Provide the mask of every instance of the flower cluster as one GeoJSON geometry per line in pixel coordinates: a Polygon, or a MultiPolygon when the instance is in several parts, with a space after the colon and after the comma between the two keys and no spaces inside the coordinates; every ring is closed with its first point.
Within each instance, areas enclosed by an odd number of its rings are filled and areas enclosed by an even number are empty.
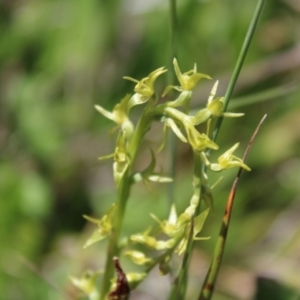
{"type": "MultiPolygon", "coordinates": [[[[123,77],[136,83],[133,95],[127,95],[115,106],[111,112],[98,105],[94,107],[104,116],[118,125],[111,130],[111,134],[118,131],[114,152],[99,159],[105,159],[114,158],[113,169],[115,182],[121,196],[117,203],[112,205],[108,212],[100,219],[83,216],[89,221],[98,226],[86,243],[85,247],[112,235],[116,225],[116,215],[120,216],[120,209],[125,206],[122,194],[129,195],[130,186],[137,182],[142,182],[150,189],[150,182],[170,182],[173,178],[166,177],[155,171],[156,163],[155,154],[151,148],[151,161],[144,171],[132,172],[132,166],[143,138],[153,122],[158,120],[163,123],[164,141],[159,150],[164,147],[167,130],[172,130],[177,137],[184,143],[188,143],[193,150],[195,156],[201,165],[213,171],[218,172],[234,167],[240,167],[250,171],[248,166],[244,164],[243,160],[233,155],[239,144],[238,143],[220,155],[216,163],[210,163],[207,154],[207,150],[218,150],[219,146],[210,138],[209,128],[212,119],[219,117],[238,117],[244,115],[240,113],[230,113],[224,112],[224,97],[216,97],[218,81],[214,84],[205,107],[193,115],[189,115],[189,106],[193,91],[200,79],[212,79],[207,75],[197,72],[196,65],[189,71],[182,74],[175,57],[173,63],[180,86],[167,86],[162,94],[163,98],[173,89],[179,93],[176,99],[157,104],[159,98],[155,92],[154,85],[158,77],[168,70],[162,67],[152,72],[145,78],[138,80],[128,77],[123,77]],[[130,118],[130,111],[133,106],[146,104],[138,123],[134,124],[130,118]],[[204,134],[198,130],[197,125],[207,123],[207,130],[204,134]]],[[[154,215],[150,215],[158,224],[159,230],[149,230],[132,235],[121,248],[131,245],[124,253],[131,258],[134,263],[145,267],[147,271],[133,274],[126,279],[134,285],[141,281],[153,266],[158,265],[163,274],[168,273],[171,256],[175,252],[181,255],[186,251],[189,240],[199,240],[208,238],[197,236],[201,231],[209,211],[210,207],[200,213],[196,212],[201,198],[210,206],[212,201],[211,190],[205,173],[197,171],[194,175],[193,186],[193,194],[190,202],[185,211],[178,215],[174,206],[172,206],[168,220],[161,221],[154,215]],[[144,252],[132,248],[135,243],[141,244],[160,253],[153,258],[144,252]],[[158,237],[158,233],[163,234],[164,238],[158,237]]],[[[79,280],[72,278],[73,283],[88,294],[95,293],[93,286],[98,273],[79,280]]],[[[121,249],[118,243],[115,247],[121,249]]]]}

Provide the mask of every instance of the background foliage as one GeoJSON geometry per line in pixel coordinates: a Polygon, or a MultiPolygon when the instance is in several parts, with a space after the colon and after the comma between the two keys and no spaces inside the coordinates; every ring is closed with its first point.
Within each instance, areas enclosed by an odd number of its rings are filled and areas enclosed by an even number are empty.
{"type": "MultiPolygon", "coordinates": [[[[12,300],[25,299],[79,299],[81,294],[69,284],[68,275],[78,274],[87,268],[102,268],[104,261],[105,242],[83,251],[82,246],[91,229],[81,214],[100,216],[109,207],[115,196],[110,162],[97,162],[97,157],[112,152],[112,143],[107,133],[111,125],[92,108],[96,102],[109,109],[132,89],[132,84],[121,79],[125,75],[140,79],[158,67],[167,65],[170,59],[170,30],[167,4],[160,1],[131,1],[5,0],[0,3],[0,239],[0,299],[12,300]]],[[[276,0],[267,2],[235,91],[238,101],[251,97],[261,101],[235,109],[247,113],[242,119],[225,120],[217,142],[225,149],[237,141],[241,142],[241,153],[263,113],[269,115],[248,160],[252,172],[243,175],[237,196],[223,268],[220,275],[215,299],[247,299],[263,297],[264,290],[263,277],[267,277],[295,297],[297,287],[299,293],[300,202],[300,93],[298,88],[300,63],[300,7],[297,0],[276,0]],[[260,94],[268,90],[268,95],[260,94]]],[[[223,96],[255,6],[255,1],[222,0],[198,1],[179,1],[179,30],[178,59],[182,70],[190,70],[196,61],[199,71],[220,80],[219,96],[223,96]]],[[[204,234],[212,237],[210,241],[200,242],[192,261],[189,294],[190,298],[202,282],[216,238],[225,200],[235,173],[234,171],[215,188],[215,211],[206,225],[204,234]]],[[[158,187],[156,197],[141,185],[133,189],[125,222],[125,231],[133,233],[147,226],[151,221],[149,212],[164,216],[168,210],[164,190],[158,187]]],[[[191,185],[191,150],[180,144],[177,150],[177,175],[176,193],[179,207],[189,200],[191,185]]],[[[158,276],[157,269],[147,282],[133,295],[131,299],[163,299],[168,287],[168,278],[158,276]]],[[[204,104],[213,83],[205,82],[199,88],[192,104],[196,108],[204,104]]],[[[149,138],[157,149],[163,137],[156,133],[161,129],[159,124],[150,131],[149,138]]],[[[149,150],[145,146],[145,154],[140,156],[138,168],[149,162],[149,150]]],[[[125,261],[125,269],[134,267],[125,261]]],[[[162,84],[165,79],[159,79],[157,89],[162,84]]],[[[166,160],[162,153],[161,164],[166,160]]],[[[272,299],[280,296],[279,291],[272,299]]]]}

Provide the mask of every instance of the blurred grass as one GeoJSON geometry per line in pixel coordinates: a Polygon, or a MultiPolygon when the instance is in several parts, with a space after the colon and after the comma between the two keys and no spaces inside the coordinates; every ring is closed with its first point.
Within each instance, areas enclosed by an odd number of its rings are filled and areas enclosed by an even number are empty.
{"type": "MultiPolygon", "coordinates": [[[[78,274],[86,268],[102,267],[105,243],[82,251],[82,244],[90,231],[81,214],[101,215],[114,199],[114,190],[110,163],[98,163],[97,157],[111,152],[112,145],[107,132],[111,125],[94,111],[93,106],[96,102],[109,109],[126,93],[132,90],[132,84],[121,79],[125,74],[139,79],[156,68],[168,64],[170,39],[167,7],[154,1],[147,5],[140,1],[73,1],[69,0],[17,1],[4,0],[0,5],[0,239],[0,299],[12,300],[25,299],[79,299],[78,292],[69,285],[68,274],[78,274]]],[[[256,142],[248,161],[253,171],[242,176],[228,240],[224,266],[218,285],[219,292],[213,299],[226,299],[226,292],[233,299],[250,299],[255,294],[255,277],[262,275],[269,276],[292,288],[299,288],[297,265],[299,261],[297,250],[300,244],[299,220],[295,216],[299,210],[300,146],[300,93],[298,88],[271,101],[255,103],[237,109],[246,113],[243,119],[225,120],[218,139],[222,151],[237,141],[241,141],[240,152],[263,114],[268,113],[269,117],[256,142]],[[246,276],[236,276],[241,272],[246,276]]],[[[178,56],[182,70],[189,70],[196,61],[199,71],[221,79],[219,93],[225,88],[235,62],[255,4],[234,0],[216,1],[186,1],[179,4],[179,38],[178,56]]],[[[299,7],[297,1],[267,1],[234,96],[244,97],[287,84],[299,84],[300,53],[292,50],[299,48],[299,7]]],[[[198,292],[218,233],[218,221],[222,216],[224,203],[234,175],[230,173],[215,189],[216,210],[206,226],[204,235],[212,235],[211,241],[199,243],[191,271],[190,297],[198,292]]],[[[151,222],[148,211],[164,216],[168,210],[163,187],[158,187],[159,200],[140,185],[133,189],[124,231],[133,232],[146,228],[151,222]]],[[[182,208],[190,196],[191,176],[191,151],[180,144],[177,155],[178,169],[186,176],[177,179],[176,191],[178,206],[182,208]]],[[[201,85],[193,103],[195,108],[205,102],[213,82],[201,85]]],[[[154,129],[149,136],[158,147],[161,140],[154,129]]],[[[142,287],[144,294],[150,293],[153,282],[142,287]]],[[[139,165],[145,165],[148,152],[145,148],[145,155],[140,158],[139,165]]],[[[161,153],[161,164],[166,160],[161,153]]]]}

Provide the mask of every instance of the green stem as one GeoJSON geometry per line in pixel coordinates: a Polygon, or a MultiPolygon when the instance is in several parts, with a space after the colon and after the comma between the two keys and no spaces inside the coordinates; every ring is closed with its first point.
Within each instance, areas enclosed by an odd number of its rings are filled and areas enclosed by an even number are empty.
{"type": "Polygon", "coordinates": [[[118,257],[119,253],[119,242],[125,210],[126,203],[130,192],[130,179],[129,174],[130,168],[129,166],[127,170],[124,174],[119,186],[118,193],[118,197],[116,210],[116,214],[114,220],[114,227],[110,236],[107,252],[106,262],[105,267],[100,294],[100,299],[104,300],[106,296],[110,289],[110,281],[113,276],[114,266],[113,261],[113,257],[118,257]]]}
{"type": "Polygon", "coordinates": [[[121,180],[120,181],[118,189],[116,212],[114,220],[114,227],[111,234],[109,241],[108,247],[105,267],[100,294],[100,300],[104,300],[109,291],[111,283],[111,279],[113,276],[114,268],[113,257],[119,256],[119,243],[123,222],[126,206],[130,194],[131,184],[131,175],[132,167],[134,163],[139,147],[143,138],[145,134],[149,129],[151,124],[152,118],[150,117],[144,112],[139,121],[137,125],[133,135],[128,145],[128,149],[127,149],[130,160],[128,167],[121,180]]]}
{"type": "Polygon", "coordinates": [[[177,55],[177,48],[178,42],[177,44],[178,28],[177,13],[176,4],[176,0],[169,0],[170,14],[171,31],[170,33],[171,47],[169,63],[169,69],[172,70],[169,74],[169,82],[170,84],[174,84],[175,72],[174,74],[173,63],[173,58],[178,56],[177,55]]]}
{"type": "MultiPolygon", "coordinates": [[[[192,254],[192,250],[194,245],[193,235],[190,241],[188,244],[186,253],[184,254],[185,258],[183,259],[182,268],[183,269],[182,280],[181,294],[182,298],[179,299],[184,299],[186,293],[188,278],[188,271],[192,254]]],[[[198,154],[194,153],[194,160],[195,164],[194,169],[194,178],[198,178],[198,184],[197,188],[199,189],[199,193],[198,204],[195,211],[195,216],[196,216],[200,213],[201,207],[201,199],[202,171],[202,161],[199,156],[198,154]]],[[[190,229],[193,230],[193,228],[190,229]]]]}
{"type": "MultiPolygon", "coordinates": [[[[235,195],[230,195],[228,202],[221,229],[219,237],[216,245],[214,255],[212,259],[211,265],[209,269],[199,296],[198,300],[210,300],[212,296],[216,279],[221,263],[225,245],[228,228],[230,219],[234,196],[235,195]]],[[[256,8],[254,14],[248,29],[245,39],[232,75],[231,79],[226,92],[224,102],[223,111],[226,111],[228,105],[230,100],[236,83],[252,39],[258,21],[265,1],[263,0],[258,0],[256,8]]],[[[219,117],[216,122],[215,128],[212,134],[212,140],[215,141],[219,132],[223,119],[222,117],[219,117]]],[[[204,165],[203,172],[206,173],[206,168],[204,165]]]]}
{"type": "MultiPolygon", "coordinates": [[[[170,13],[171,33],[170,31],[171,49],[170,53],[169,66],[170,72],[168,72],[169,78],[169,84],[174,86],[175,82],[175,75],[173,65],[173,58],[177,56],[177,23],[176,0],[169,0],[170,13]]],[[[175,135],[171,132],[168,132],[166,150],[167,148],[167,165],[168,173],[170,177],[175,178],[176,143],[175,135]]],[[[174,196],[175,183],[174,181],[167,185],[167,195],[169,202],[170,207],[175,201],[174,196]]]]}
{"type": "Polygon", "coordinates": [[[190,225],[190,232],[186,252],[185,250],[184,256],[182,260],[182,264],[178,274],[173,283],[172,289],[169,298],[169,300],[179,300],[184,299],[185,293],[186,293],[188,272],[187,273],[191,255],[193,238],[193,216],[190,225]]]}
{"type": "MultiPolygon", "coordinates": [[[[228,201],[226,208],[226,211],[224,215],[222,225],[217,242],[211,264],[204,282],[203,287],[200,293],[198,300],[207,300],[211,299],[214,290],[214,286],[221,263],[224,252],[229,223],[231,215],[233,202],[234,198],[234,194],[228,201]]],[[[236,185],[238,179],[236,179],[234,185],[236,185]]],[[[235,195],[235,190],[234,193],[235,195]]]]}
{"type": "MultiPolygon", "coordinates": [[[[228,104],[230,100],[236,83],[242,67],[249,47],[255,30],[257,24],[265,1],[263,0],[259,0],[256,7],[254,14],[248,29],[245,39],[233,72],[231,79],[226,92],[225,97],[223,111],[226,111],[228,104]]],[[[212,136],[212,140],[215,141],[216,139],[222,123],[223,119],[224,118],[220,117],[217,120],[212,136]]]]}
{"type": "MultiPolygon", "coordinates": [[[[193,238],[193,225],[191,225],[191,232],[192,236],[190,236],[187,247],[182,262],[179,272],[173,283],[172,288],[170,295],[169,300],[184,299],[187,287],[188,277],[188,270],[190,262],[193,247],[194,243],[193,238]]],[[[194,176],[193,185],[194,191],[192,201],[195,203],[193,203],[196,207],[194,215],[198,215],[200,213],[201,199],[201,189],[202,167],[202,162],[200,156],[194,152],[194,176]],[[197,195],[197,199],[193,199],[195,195],[197,195]]]]}

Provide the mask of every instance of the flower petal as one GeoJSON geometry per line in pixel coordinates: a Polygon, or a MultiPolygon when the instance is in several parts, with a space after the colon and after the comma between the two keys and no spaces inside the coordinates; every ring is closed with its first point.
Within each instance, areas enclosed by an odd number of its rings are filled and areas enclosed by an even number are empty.
{"type": "Polygon", "coordinates": [[[179,128],[175,122],[171,118],[167,118],[165,122],[166,126],[170,127],[177,136],[182,142],[187,143],[187,140],[181,132],[179,128]]]}
{"type": "Polygon", "coordinates": [[[118,123],[117,120],[116,116],[112,113],[106,110],[102,107],[98,105],[96,105],[94,106],[96,110],[102,114],[102,115],[111,120],[115,122],[116,123],[118,123]]]}

